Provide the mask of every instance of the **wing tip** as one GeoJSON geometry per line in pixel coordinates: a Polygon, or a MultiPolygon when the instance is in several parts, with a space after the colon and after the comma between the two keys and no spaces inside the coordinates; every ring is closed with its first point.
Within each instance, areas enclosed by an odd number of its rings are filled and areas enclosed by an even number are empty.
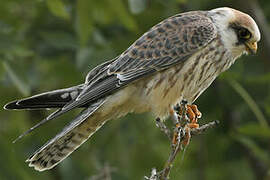
{"type": "Polygon", "coordinates": [[[19,107],[19,101],[17,100],[13,101],[12,101],[8,103],[5,105],[4,105],[3,109],[8,110],[10,110],[19,109],[20,105],[19,107]]]}

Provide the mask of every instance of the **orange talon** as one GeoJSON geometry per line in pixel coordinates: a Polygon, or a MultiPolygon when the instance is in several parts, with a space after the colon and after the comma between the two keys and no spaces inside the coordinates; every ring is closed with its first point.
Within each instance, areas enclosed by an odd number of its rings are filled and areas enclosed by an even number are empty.
{"type": "Polygon", "coordinates": [[[197,118],[201,118],[202,114],[199,110],[198,111],[197,105],[190,105],[191,108],[195,114],[197,118]]]}
{"type": "Polygon", "coordinates": [[[197,119],[200,118],[201,118],[202,114],[198,109],[196,105],[187,105],[187,113],[190,120],[190,123],[188,125],[189,128],[198,128],[199,126],[199,124],[197,124],[197,119]]]}
{"type": "Polygon", "coordinates": [[[187,113],[191,123],[196,123],[197,121],[196,115],[193,110],[191,106],[193,105],[187,105],[187,113]]]}
{"type": "MultiPolygon", "coordinates": [[[[186,105],[186,109],[185,112],[188,117],[188,122],[185,121],[185,122],[176,123],[175,126],[177,128],[181,127],[184,128],[185,134],[181,143],[183,146],[187,146],[189,144],[191,137],[190,130],[195,128],[199,128],[199,124],[197,122],[198,118],[201,118],[202,114],[198,109],[196,105],[186,105]]],[[[178,141],[179,135],[177,132],[174,132],[172,142],[175,146],[176,145],[178,141]]],[[[178,115],[183,116],[183,110],[180,106],[180,108],[176,108],[174,109],[178,115]]],[[[171,116],[173,112],[174,111],[170,111],[171,116]]]]}

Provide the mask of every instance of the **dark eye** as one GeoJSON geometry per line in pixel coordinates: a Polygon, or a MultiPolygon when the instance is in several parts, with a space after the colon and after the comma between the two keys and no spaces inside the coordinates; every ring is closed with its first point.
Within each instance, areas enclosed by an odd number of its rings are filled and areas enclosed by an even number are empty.
{"type": "Polygon", "coordinates": [[[243,28],[242,28],[238,30],[238,35],[240,39],[247,40],[251,38],[251,34],[247,29],[243,28]]]}

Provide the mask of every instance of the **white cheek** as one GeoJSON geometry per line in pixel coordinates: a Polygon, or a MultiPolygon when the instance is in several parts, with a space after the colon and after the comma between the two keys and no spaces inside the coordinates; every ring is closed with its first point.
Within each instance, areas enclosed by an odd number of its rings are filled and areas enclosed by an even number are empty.
{"type": "Polygon", "coordinates": [[[223,37],[222,39],[224,43],[225,47],[231,50],[235,48],[236,44],[238,41],[237,37],[234,31],[230,29],[228,29],[223,33],[223,37]]]}
{"type": "Polygon", "coordinates": [[[231,54],[233,58],[233,59],[237,58],[243,54],[244,54],[248,53],[246,51],[246,47],[243,45],[237,45],[238,41],[238,39],[234,31],[232,30],[227,30],[227,32],[223,33],[222,39],[225,47],[229,50],[230,53],[231,51],[231,54]]]}

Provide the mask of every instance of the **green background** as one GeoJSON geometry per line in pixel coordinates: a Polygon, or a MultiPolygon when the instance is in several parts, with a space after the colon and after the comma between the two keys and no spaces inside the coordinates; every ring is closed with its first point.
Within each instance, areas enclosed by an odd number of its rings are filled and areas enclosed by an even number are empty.
{"type": "MultiPolygon", "coordinates": [[[[88,71],[97,65],[118,55],[153,25],[168,17],[181,12],[193,10],[207,10],[218,7],[229,6],[251,14],[256,20],[262,32],[262,37],[257,55],[253,56],[245,56],[236,61],[232,68],[220,76],[196,102],[203,114],[200,124],[215,120],[221,120],[220,126],[194,138],[185,153],[183,160],[180,154],[171,173],[171,179],[196,180],[232,180],[237,179],[254,180],[270,180],[270,132],[269,128],[270,102],[270,0],[236,0],[232,1],[204,0],[66,0],[0,0],[0,107],[12,100],[50,90],[72,86],[84,82],[84,78],[88,71]]],[[[168,156],[170,150],[168,140],[155,125],[153,116],[149,114],[136,115],[132,114],[120,119],[109,122],[88,141],[69,157],[55,168],[44,172],[38,172],[27,166],[24,160],[40,146],[55,135],[66,124],[73,118],[78,111],[74,111],[49,123],[38,129],[15,144],[11,142],[20,134],[47,116],[49,112],[45,111],[10,111],[0,110],[0,180],[64,179],[98,180],[108,169],[114,172],[108,173],[107,179],[119,180],[132,179],[137,180],[150,175],[151,167],[162,168],[168,156]]]]}

